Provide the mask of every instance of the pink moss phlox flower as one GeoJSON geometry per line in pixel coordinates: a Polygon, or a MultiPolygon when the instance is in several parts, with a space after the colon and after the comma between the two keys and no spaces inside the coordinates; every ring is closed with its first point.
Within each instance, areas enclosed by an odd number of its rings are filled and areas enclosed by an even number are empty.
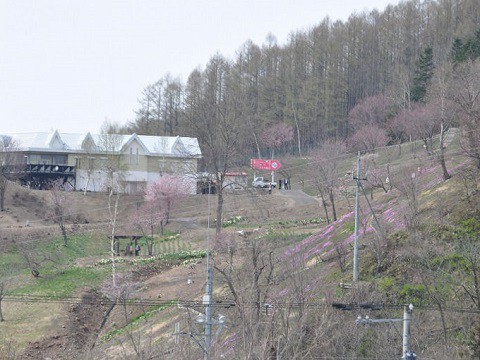
{"type": "Polygon", "coordinates": [[[234,352],[237,342],[238,335],[235,331],[234,333],[227,337],[223,343],[222,346],[224,349],[222,355],[222,357],[225,357],[225,355],[231,354],[234,352]]]}
{"type": "Polygon", "coordinates": [[[327,243],[320,244],[311,249],[304,254],[303,259],[306,260],[312,257],[314,254],[321,253],[325,247],[335,245],[330,241],[325,242],[327,243]]]}

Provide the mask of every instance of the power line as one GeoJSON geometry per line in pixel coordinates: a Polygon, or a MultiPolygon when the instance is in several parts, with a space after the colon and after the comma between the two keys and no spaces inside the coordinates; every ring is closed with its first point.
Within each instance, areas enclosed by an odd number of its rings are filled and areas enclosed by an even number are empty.
{"type": "MultiPolygon", "coordinates": [[[[328,303],[321,301],[305,301],[299,302],[277,301],[271,301],[271,305],[277,309],[297,308],[308,309],[314,309],[325,308],[330,306],[337,310],[347,311],[358,310],[380,311],[383,310],[398,310],[403,308],[406,304],[390,303],[328,303]]],[[[60,296],[25,294],[14,294],[3,296],[2,301],[20,303],[58,303],[77,304],[100,305],[113,300],[105,296],[99,297],[92,297],[88,296],[82,297],[60,296]]],[[[153,299],[117,298],[116,300],[119,305],[134,306],[170,306],[193,307],[204,307],[203,300],[175,299],[153,299]]],[[[247,308],[263,308],[264,304],[260,304],[253,301],[247,301],[235,302],[227,300],[217,300],[211,302],[211,307],[222,308],[232,308],[240,305],[247,308]]],[[[480,309],[452,306],[442,307],[442,311],[456,313],[462,313],[480,315],[480,309]]],[[[426,311],[439,311],[438,307],[433,305],[415,305],[415,309],[426,311]]]]}

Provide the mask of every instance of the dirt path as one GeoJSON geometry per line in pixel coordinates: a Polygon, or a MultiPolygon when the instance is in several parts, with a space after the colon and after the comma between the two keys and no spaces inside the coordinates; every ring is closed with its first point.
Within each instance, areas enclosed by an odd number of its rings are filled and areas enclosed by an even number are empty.
{"type": "Polygon", "coordinates": [[[294,206],[313,205],[318,204],[318,200],[316,198],[309,195],[300,190],[277,190],[274,194],[278,196],[284,197],[292,200],[293,203],[289,205],[294,206]]]}

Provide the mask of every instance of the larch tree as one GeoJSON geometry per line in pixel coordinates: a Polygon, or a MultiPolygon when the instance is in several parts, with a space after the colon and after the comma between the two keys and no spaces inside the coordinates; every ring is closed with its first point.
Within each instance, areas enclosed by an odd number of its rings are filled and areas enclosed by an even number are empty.
{"type": "Polygon", "coordinates": [[[240,105],[236,97],[235,82],[231,75],[231,64],[221,56],[213,56],[203,73],[195,71],[190,75],[186,90],[186,120],[192,133],[198,138],[205,161],[206,170],[214,177],[215,181],[217,199],[216,220],[216,233],[220,234],[222,226],[224,180],[227,172],[244,162],[240,149],[239,134],[243,133],[244,124],[241,120],[239,112],[240,105]]]}
{"type": "Polygon", "coordinates": [[[135,122],[130,125],[132,131],[139,134],[160,135],[161,123],[160,112],[161,110],[159,106],[162,100],[162,94],[163,84],[161,80],[145,87],[142,92],[141,97],[138,101],[139,103],[139,108],[135,111],[136,115],[135,122]]]}

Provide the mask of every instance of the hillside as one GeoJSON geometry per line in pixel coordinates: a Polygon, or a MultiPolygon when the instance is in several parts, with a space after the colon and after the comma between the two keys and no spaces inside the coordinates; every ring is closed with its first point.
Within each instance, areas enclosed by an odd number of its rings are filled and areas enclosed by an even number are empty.
{"type": "MultiPolygon", "coordinates": [[[[187,199],[173,212],[167,235],[156,240],[156,258],[147,257],[145,243],[138,258],[121,256],[115,267],[116,286],[112,287],[112,265],[109,259],[108,220],[105,195],[71,193],[74,224],[69,226],[69,244],[64,248],[58,226],[44,220],[46,193],[12,186],[8,188],[7,205],[0,227],[2,241],[1,268],[7,295],[1,303],[5,321],[0,323],[0,355],[14,359],[121,358],[197,359],[201,354],[203,325],[194,321],[204,310],[201,302],[205,289],[206,274],[204,252],[208,241],[213,250],[213,300],[214,334],[219,330],[218,315],[225,315],[225,325],[213,339],[210,358],[248,358],[274,356],[308,359],[319,353],[327,359],[350,358],[371,358],[388,359],[400,357],[402,338],[400,325],[388,324],[365,326],[354,325],[357,315],[368,315],[373,318],[401,318],[403,304],[413,303],[412,346],[419,356],[432,359],[475,358],[478,307],[475,271],[480,252],[476,243],[479,228],[478,174],[456,146],[448,150],[447,163],[452,179],[443,182],[437,159],[418,152],[413,157],[406,144],[402,153],[395,147],[378,150],[375,154],[362,157],[362,163],[371,175],[374,169],[383,167],[387,158],[392,170],[392,183],[405,171],[415,171],[416,178],[408,177],[387,191],[366,185],[366,196],[361,196],[360,219],[359,283],[352,284],[352,248],[354,224],[354,181],[336,195],[338,219],[327,224],[319,198],[314,195],[313,183],[298,166],[292,181],[293,190],[276,190],[270,195],[265,191],[241,191],[225,194],[225,223],[221,238],[207,231],[208,209],[215,214],[215,196],[196,195],[187,199]],[[34,278],[28,269],[33,261],[39,261],[40,277],[34,278]],[[353,311],[342,311],[332,307],[333,303],[348,304],[353,311]],[[172,337],[177,321],[182,335],[172,337]],[[410,194],[406,186],[408,178],[414,179],[410,194]],[[303,191],[295,187],[303,183],[303,191]]],[[[121,203],[119,223],[127,227],[131,212],[142,199],[124,196],[121,203]]],[[[342,179],[357,159],[351,153],[340,164],[342,179]]],[[[298,159],[299,164],[311,165],[308,159],[298,159]]]]}

